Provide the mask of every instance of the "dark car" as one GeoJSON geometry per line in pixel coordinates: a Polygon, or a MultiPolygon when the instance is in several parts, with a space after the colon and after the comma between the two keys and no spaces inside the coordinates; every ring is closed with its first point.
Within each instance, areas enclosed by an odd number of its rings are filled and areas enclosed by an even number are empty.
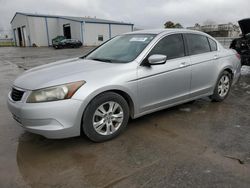
{"type": "Polygon", "coordinates": [[[74,39],[65,39],[63,40],[62,40],[54,45],[52,46],[56,49],[67,48],[78,48],[82,46],[82,42],[78,40],[74,39]]]}
{"type": "Polygon", "coordinates": [[[57,36],[56,38],[52,39],[52,44],[53,46],[58,45],[59,42],[67,38],[64,36],[57,36]]]}
{"type": "Polygon", "coordinates": [[[242,65],[246,65],[250,66],[250,18],[246,18],[248,19],[245,19],[238,21],[240,27],[242,32],[242,37],[233,40],[230,46],[230,48],[234,49],[239,53],[241,57],[241,61],[242,65]]]}

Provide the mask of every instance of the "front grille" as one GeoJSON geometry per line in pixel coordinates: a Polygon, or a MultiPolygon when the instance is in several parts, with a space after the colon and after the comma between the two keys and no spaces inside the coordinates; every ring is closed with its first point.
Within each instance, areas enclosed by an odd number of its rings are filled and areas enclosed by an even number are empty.
{"type": "Polygon", "coordinates": [[[14,88],[12,88],[11,97],[13,101],[20,101],[22,98],[24,93],[25,92],[14,88]]]}

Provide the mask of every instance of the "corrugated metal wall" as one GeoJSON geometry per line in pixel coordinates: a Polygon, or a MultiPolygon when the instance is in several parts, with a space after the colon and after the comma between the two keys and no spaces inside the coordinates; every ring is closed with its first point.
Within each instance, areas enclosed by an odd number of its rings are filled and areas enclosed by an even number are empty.
{"type": "Polygon", "coordinates": [[[132,25],[123,25],[104,23],[87,23],[60,18],[56,18],[37,16],[39,17],[28,16],[17,14],[14,19],[12,23],[13,32],[15,33],[15,39],[18,47],[19,45],[19,39],[17,30],[18,26],[22,28],[22,34],[24,39],[23,43],[27,46],[52,46],[52,39],[59,35],[63,35],[63,24],[70,24],[71,34],[71,39],[77,39],[83,42],[83,45],[90,46],[97,46],[115,36],[121,34],[132,31],[132,25]]]}

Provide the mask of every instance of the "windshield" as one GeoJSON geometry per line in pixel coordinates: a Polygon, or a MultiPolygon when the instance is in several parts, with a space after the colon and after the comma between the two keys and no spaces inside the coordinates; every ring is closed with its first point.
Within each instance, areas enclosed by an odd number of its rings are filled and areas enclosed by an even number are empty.
{"type": "Polygon", "coordinates": [[[88,59],[106,62],[113,63],[125,63],[133,61],[145,48],[152,40],[155,36],[156,35],[148,34],[128,34],[130,35],[126,35],[118,36],[112,39],[95,50],[86,57],[86,59],[88,59]]]}

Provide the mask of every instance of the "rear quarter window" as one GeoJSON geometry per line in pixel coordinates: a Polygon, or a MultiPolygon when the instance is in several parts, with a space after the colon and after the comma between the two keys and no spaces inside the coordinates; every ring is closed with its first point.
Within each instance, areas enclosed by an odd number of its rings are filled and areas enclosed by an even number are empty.
{"type": "Polygon", "coordinates": [[[205,53],[210,52],[210,47],[207,37],[202,35],[196,34],[187,34],[185,35],[186,37],[187,42],[188,46],[188,49],[189,55],[193,55],[205,53]]]}
{"type": "Polygon", "coordinates": [[[210,45],[211,51],[217,51],[217,43],[213,40],[209,38],[208,39],[210,45]]]}

